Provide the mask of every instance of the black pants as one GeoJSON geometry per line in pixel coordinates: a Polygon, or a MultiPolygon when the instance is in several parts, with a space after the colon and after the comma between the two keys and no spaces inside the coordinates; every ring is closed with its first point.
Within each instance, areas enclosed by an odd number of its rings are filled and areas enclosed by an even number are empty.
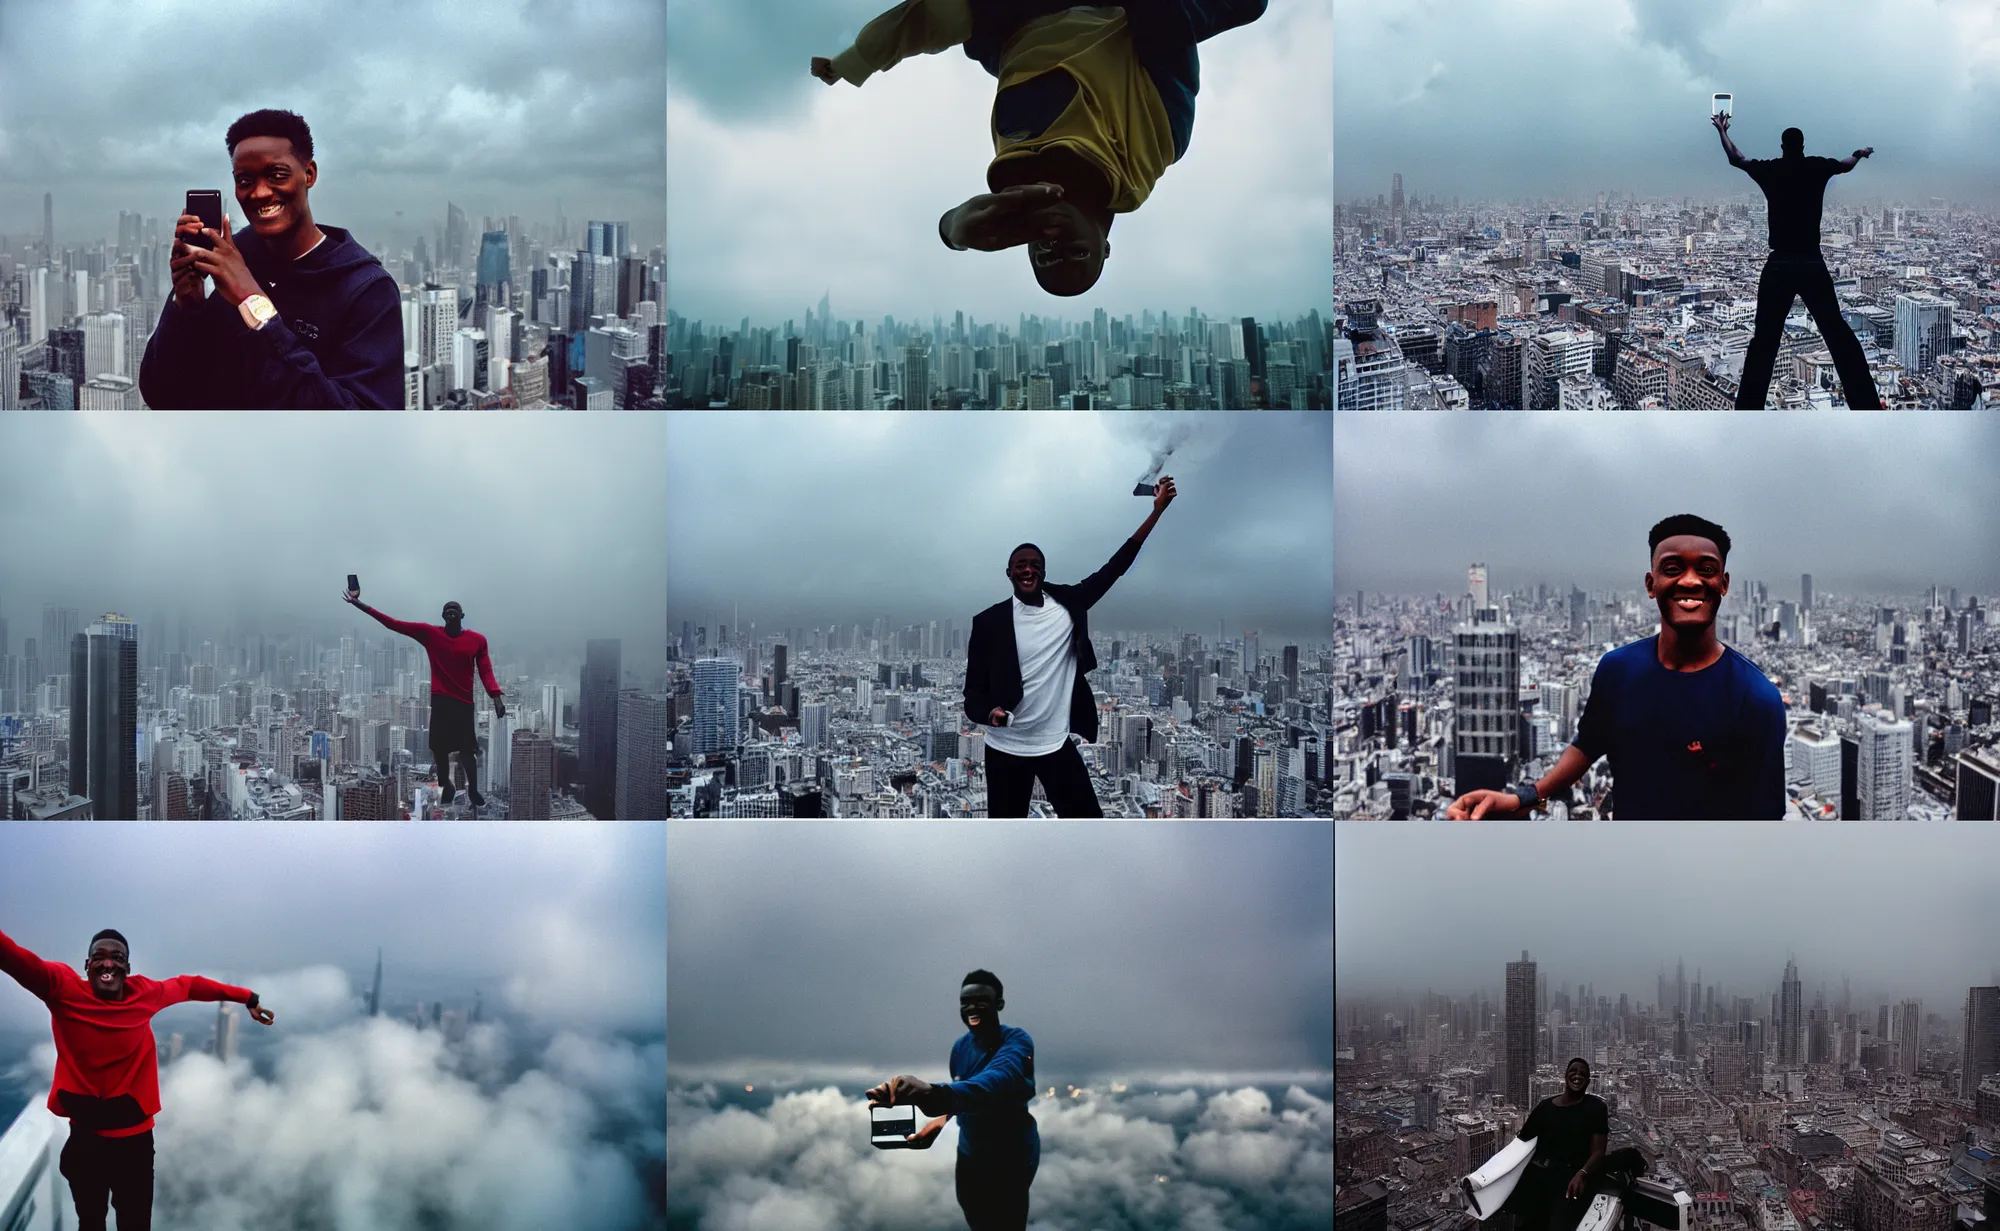
{"type": "Polygon", "coordinates": [[[1102,817],[1087,769],[1073,742],[1067,741],[1055,752],[1033,757],[1016,756],[988,746],[985,750],[989,818],[1027,818],[1034,781],[1039,778],[1051,805],[1059,817],[1102,817]]]}
{"type": "Polygon", "coordinates": [[[466,787],[470,791],[477,790],[477,747],[472,703],[443,694],[431,694],[429,742],[440,785],[446,790],[448,800],[451,792],[450,754],[456,751],[459,755],[466,787]]]}
{"type": "Polygon", "coordinates": [[[1820,254],[1771,253],[1760,278],[1753,336],[1747,352],[1735,407],[1761,409],[1765,406],[1784,323],[1794,298],[1802,298],[1829,349],[1848,405],[1852,408],[1882,409],[1861,345],[1841,315],[1832,279],[1820,254]]]}
{"type": "Polygon", "coordinates": [[[119,1231],[149,1231],[153,1198],[154,1162],[154,1135],[151,1130],[134,1136],[118,1138],[105,1137],[73,1127],[60,1156],[59,1169],[70,1185],[80,1231],[105,1231],[107,1210],[115,1207],[119,1231]]]}
{"type": "Polygon", "coordinates": [[[1029,1212],[1029,1192],[1038,1164],[1038,1159],[1003,1163],[977,1161],[962,1154],[957,1159],[955,1178],[956,1195],[970,1231],[1025,1231],[1029,1212]]]}

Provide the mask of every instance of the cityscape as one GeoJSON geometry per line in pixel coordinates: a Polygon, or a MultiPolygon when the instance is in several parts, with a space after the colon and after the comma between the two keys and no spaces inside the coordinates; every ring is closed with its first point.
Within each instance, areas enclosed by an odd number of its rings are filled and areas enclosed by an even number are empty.
{"type": "MultiPolygon", "coordinates": [[[[1384,193],[1335,205],[1338,399],[1341,409],[1728,409],[1734,406],[1756,311],[1758,280],[1767,254],[1765,206],[1761,192],[1722,198],[1651,199],[1600,191],[1593,200],[1481,201],[1420,197],[1397,172],[1384,193]]],[[[1846,322],[1860,341],[1885,408],[2000,409],[2000,213],[1933,198],[1860,207],[1830,202],[1820,239],[1846,322]]],[[[1776,409],[1844,406],[1830,352],[1801,301],[1786,322],[1767,405],[1776,409]]]]}
{"type": "Polygon", "coordinates": [[[1087,322],[1023,313],[1013,325],[969,319],[963,309],[919,323],[885,317],[877,324],[834,317],[829,293],[805,313],[804,324],[712,326],[671,311],[667,314],[668,404],[674,407],[807,410],[928,409],[1328,409],[1332,403],[1333,358],[1338,344],[1332,322],[1315,309],[1289,321],[1212,318],[1197,311],[1112,316],[1099,307],[1087,322]]]}
{"type": "MultiPolygon", "coordinates": [[[[1959,826],[1897,831],[1870,825],[1799,832],[1781,827],[1709,827],[1697,843],[1679,826],[1620,827],[1582,843],[1559,831],[1336,826],[1337,912],[1341,929],[1336,1016],[1336,1177],[1341,1222],[1349,1227],[1464,1231],[1474,1225],[1461,1181],[1514,1139],[1530,1110],[1561,1091],[1572,1057],[1590,1065],[1588,1092],[1609,1108],[1609,1150],[1637,1150],[1646,1182],[1687,1198],[1680,1213],[1646,1215],[1630,1197],[1623,1226],[1781,1231],[1940,1231],[1978,1225],[2000,1196],[2000,970],[1987,943],[1996,910],[1984,883],[1985,835],[1959,826]],[[1404,907],[1422,886],[1464,885],[1470,877],[1514,899],[1495,917],[1493,895],[1443,895],[1416,919],[1404,907]],[[1550,907],[1521,910],[1523,886],[1537,880],[1550,907]]],[[[1483,1220],[1488,1229],[1519,1226],[1511,1209],[1483,1220]]]]}
{"type": "MultiPolygon", "coordinates": [[[[448,204],[444,218],[391,250],[372,249],[401,290],[404,409],[644,409],[661,407],[666,344],[662,313],[665,271],[664,247],[635,252],[627,222],[594,220],[525,221],[517,214],[473,219],[456,204],[448,204]]],[[[54,194],[42,194],[42,228],[33,234],[0,235],[0,410],[147,409],[139,381],[142,360],[171,290],[169,266],[174,218],[119,210],[118,236],[58,245],[54,194]]]]}

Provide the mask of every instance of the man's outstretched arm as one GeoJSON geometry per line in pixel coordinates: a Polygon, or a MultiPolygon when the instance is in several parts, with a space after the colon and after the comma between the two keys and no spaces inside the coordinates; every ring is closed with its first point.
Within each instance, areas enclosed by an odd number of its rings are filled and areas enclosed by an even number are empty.
{"type": "Polygon", "coordinates": [[[1851,172],[1862,159],[1872,156],[1873,147],[1865,147],[1857,150],[1847,158],[1836,161],[1842,173],[1851,172]]]}
{"type": "Polygon", "coordinates": [[[1730,116],[1719,113],[1712,117],[1712,123],[1719,133],[1722,144],[1731,165],[1740,167],[1747,161],[1735,145],[1728,132],[1730,116]]]}
{"type": "Polygon", "coordinates": [[[0,969],[37,998],[46,1001],[54,988],[52,964],[15,942],[3,932],[0,932],[0,969]]]}
{"type": "Polygon", "coordinates": [[[1092,607],[1130,567],[1167,506],[1178,494],[1172,477],[1162,476],[1158,482],[1152,510],[1141,525],[1105,566],[1075,586],[1072,592],[1084,608],[1092,607]]]}
{"type": "Polygon", "coordinates": [[[873,73],[886,71],[910,56],[939,52],[964,43],[973,33],[970,0],[906,0],[864,25],[853,45],[833,58],[815,57],[811,63],[812,74],[830,86],[840,79],[859,87],[873,73]]]}
{"type": "Polygon", "coordinates": [[[392,630],[423,642],[429,626],[420,623],[404,621],[389,616],[360,601],[356,592],[344,592],[343,599],[392,630]]]}
{"type": "Polygon", "coordinates": [[[198,975],[181,975],[165,981],[168,1005],[185,1001],[230,1002],[246,1004],[253,1018],[263,1024],[270,1024],[274,1014],[262,1005],[257,993],[247,988],[230,985],[198,975]]]}

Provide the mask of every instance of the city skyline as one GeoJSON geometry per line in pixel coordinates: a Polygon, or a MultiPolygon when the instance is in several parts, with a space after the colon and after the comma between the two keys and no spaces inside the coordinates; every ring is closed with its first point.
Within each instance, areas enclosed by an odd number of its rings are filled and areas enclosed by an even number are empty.
{"type": "Polygon", "coordinates": [[[1350,603],[1356,590],[1457,598],[1466,588],[1466,565],[1485,562],[1494,595],[1544,583],[1638,591],[1648,563],[1647,534],[1653,523],[1687,511],[1720,523],[1733,539],[1728,565],[1734,586],[1723,610],[1741,599],[1744,583],[1764,579],[1776,593],[1794,594],[1800,573],[1814,574],[1821,593],[1920,593],[1937,584],[1971,595],[2000,593],[2000,564],[1988,546],[2000,535],[2000,483],[1977,460],[2000,450],[2000,423],[1987,416],[1593,416],[1522,414],[1502,418],[1405,415],[1337,416],[1334,428],[1334,564],[1337,592],[1350,603]],[[1821,483],[1862,484],[1866,499],[1818,498],[1821,483]],[[1482,499],[1499,482],[1520,498],[1482,499]],[[1394,464],[1417,456],[1423,466],[1394,464]]]}
{"type": "MultiPolygon", "coordinates": [[[[959,51],[912,58],[858,90],[843,83],[831,89],[808,75],[811,57],[837,55],[884,6],[876,0],[728,5],[708,2],[672,5],[668,17],[668,148],[676,311],[723,320],[796,311],[828,290],[858,317],[964,308],[985,317],[1041,310],[1054,302],[1037,287],[1022,253],[951,252],[937,240],[938,215],[985,188],[994,81],[959,51]]],[[[1321,0],[1272,7],[1260,20],[1202,44],[1196,122],[1186,155],[1163,176],[1144,208],[1117,221],[1102,281],[1080,304],[1125,313],[1166,304],[1215,303],[1237,315],[1290,316],[1329,306],[1324,273],[1331,265],[1331,116],[1322,101],[1331,97],[1332,9],[1321,0]]]]}
{"type": "Polygon", "coordinates": [[[1776,157],[1780,130],[1796,125],[1806,134],[1806,153],[1841,158],[1861,146],[1875,146],[1876,157],[1828,190],[1828,206],[1945,200],[2000,206],[1991,182],[1969,170],[1994,151],[2000,96],[1985,85],[2000,66],[2000,21],[1986,5],[1955,2],[1914,7],[1877,0],[1846,0],[1817,7],[1809,22],[1792,5],[1766,0],[1721,8],[1642,0],[1605,5],[1563,0],[1435,17],[1431,9],[1380,19],[1354,0],[1336,0],[1334,98],[1337,199],[1374,201],[1400,172],[1413,200],[1587,198],[1606,191],[1673,197],[1758,196],[1754,184],[1728,164],[1707,118],[1713,92],[1734,94],[1734,136],[1750,158],[1776,157]],[[1532,111],[1489,106],[1490,67],[1497,62],[1533,78],[1540,88],[1532,111]],[[1620,123],[1591,123],[1613,99],[1620,123]],[[1859,73],[1871,82],[1865,97],[1850,88],[1859,73]]]}
{"type": "Polygon", "coordinates": [[[10,14],[0,45],[0,176],[0,233],[42,235],[44,191],[55,195],[58,246],[116,232],[116,214],[129,208],[171,224],[189,187],[225,188],[225,207],[235,214],[223,133],[237,116],[266,106],[297,111],[311,125],[322,180],[312,191],[316,219],[359,232],[379,255],[425,236],[450,197],[471,213],[630,218],[637,250],[665,243],[664,18],[661,7],[636,0],[512,0],[506,16],[487,8],[475,22],[446,0],[321,10],[290,8],[244,23],[206,29],[205,58],[259,66],[219,95],[159,49],[210,13],[188,0],[154,0],[138,8],[93,0],[82,5],[28,6],[10,14]],[[63,88],[64,75],[86,64],[99,87],[80,95],[63,88]],[[546,38],[550,21],[563,21],[571,37],[546,38]]]}

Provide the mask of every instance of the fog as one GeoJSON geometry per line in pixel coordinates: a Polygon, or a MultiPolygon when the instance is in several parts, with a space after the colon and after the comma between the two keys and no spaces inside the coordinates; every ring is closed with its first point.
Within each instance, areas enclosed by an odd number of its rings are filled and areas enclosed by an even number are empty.
{"type": "Polygon", "coordinates": [[[1248,628],[1309,642],[1330,637],[1333,590],[1327,536],[1332,428],[1325,413],[1030,412],[798,414],[680,413],[670,418],[667,478],[670,627],[756,622],[760,628],[936,619],[967,628],[975,612],[1007,598],[1006,558],[1024,540],[1043,549],[1052,582],[1074,583],[1101,567],[1146,518],[1152,503],[1131,494],[1167,442],[1181,441],[1163,465],[1179,489],[1132,567],[1092,612],[1093,629],[1214,634],[1219,620],[1231,637],[1248,628]]]}

